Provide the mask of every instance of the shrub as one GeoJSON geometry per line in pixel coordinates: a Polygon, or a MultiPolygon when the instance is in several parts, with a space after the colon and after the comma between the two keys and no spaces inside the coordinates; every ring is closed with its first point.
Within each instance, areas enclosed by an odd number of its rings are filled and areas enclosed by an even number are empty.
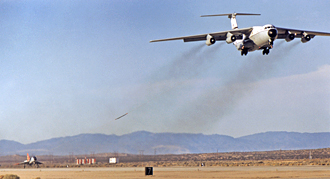
{"type": "Polygon", "coordinates": [[[7,174],[1,179],[20,179],[20,177],[16,175],[11,174],[7,174]]]}

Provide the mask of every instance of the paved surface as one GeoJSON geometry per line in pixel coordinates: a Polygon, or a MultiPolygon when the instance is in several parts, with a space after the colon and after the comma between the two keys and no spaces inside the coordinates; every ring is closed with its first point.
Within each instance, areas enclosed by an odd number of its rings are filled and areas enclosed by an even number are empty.
{"type": "MultiPolygon", "coordinates": [[[[254,167],[154,167],[154,174],[151,178],[163,179],[174,178],[186,178],[195,179],[204,178],[208,179],[221,178],[234,178],[249,179],[272,178],[279,178],[283,179],[292,178],[308,178],[312,179],[317,178],[330,178],[330,166],[295,166],[291,167],[287,166],[281,167],[258,166],[254,167]]],[[[147,178],[144,174],[144,167],[120,167],[98,168],[89,167],[89,168],[37,168],[4,169],[0,169],[0,175],[11,174],[17,175],[22,179],[31,179],[39,177],[42,179],[86,179],[95,178],[99,179],[116,178],[124,179],[139,178],[147,178]]]]}
{"type": "MultiPolygon", "coordinates": [[[[153,167],[154,171],[316,171],[314,170],[320,171],[329,170],[330,172],[330,166],[249,166],[247,167],[153,167]]],[[[0,169],[0,172],[8,172],[13,171],[11,172],[20,171],[144,171],[144,167],[89,167],[85,168],[81,167],[82,168],[24,168],[26,169],[21,168],[17,169],[18,168],[12,169],[0,169]]]]}

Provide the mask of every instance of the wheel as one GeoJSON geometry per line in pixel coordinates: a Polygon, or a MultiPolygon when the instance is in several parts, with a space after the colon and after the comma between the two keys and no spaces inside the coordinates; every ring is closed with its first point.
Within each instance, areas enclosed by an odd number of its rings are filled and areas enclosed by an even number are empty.
{"type": "Polygon", "coordinates": [[[245,55],[246,56],[248,52],[248,50],[246,49],[242,49],[241,54],[241,56],[245,55]]]}
{"type": "Polygon", "coordinates": [[[270,49],[269,48],[265,48],[262,52],[263,55],[266,55],[264,54],[268,55],[270,51],[270,49]]]}

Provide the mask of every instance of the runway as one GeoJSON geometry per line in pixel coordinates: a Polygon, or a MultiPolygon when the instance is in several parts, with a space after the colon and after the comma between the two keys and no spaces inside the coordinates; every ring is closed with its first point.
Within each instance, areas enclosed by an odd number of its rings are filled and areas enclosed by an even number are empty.
{"type": "MultiPolygon", "coordinates": [[[[153,178],[158,178],[162,179],[169,178],[330,178],[330,166],[301,166],[271,167],[265,166],[257,167],[154,167],[154,173],[153,178]]],[[[22,179],[29,179],[39,177],[42,179],[84,179],[97,178],[101,179],[110,178],[121,178],[125,179],[132,178],[142,178],[149,177],[144,175],[144,167],[120,167],[96,168],[91,167],[87,168],[43,168],[35,169],[37,168],[15,169],[0,169],[0,175],[11,174],[16,174],[22,179]]]]}

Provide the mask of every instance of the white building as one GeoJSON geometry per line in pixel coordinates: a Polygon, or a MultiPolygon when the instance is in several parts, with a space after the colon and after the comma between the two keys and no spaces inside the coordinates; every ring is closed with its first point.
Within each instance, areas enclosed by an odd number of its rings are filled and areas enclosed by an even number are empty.
{"type": "Polygon", "coordinates": [[[117,158],[109,158],[109,163],[119,163],[119,159],[117,158]]]}

